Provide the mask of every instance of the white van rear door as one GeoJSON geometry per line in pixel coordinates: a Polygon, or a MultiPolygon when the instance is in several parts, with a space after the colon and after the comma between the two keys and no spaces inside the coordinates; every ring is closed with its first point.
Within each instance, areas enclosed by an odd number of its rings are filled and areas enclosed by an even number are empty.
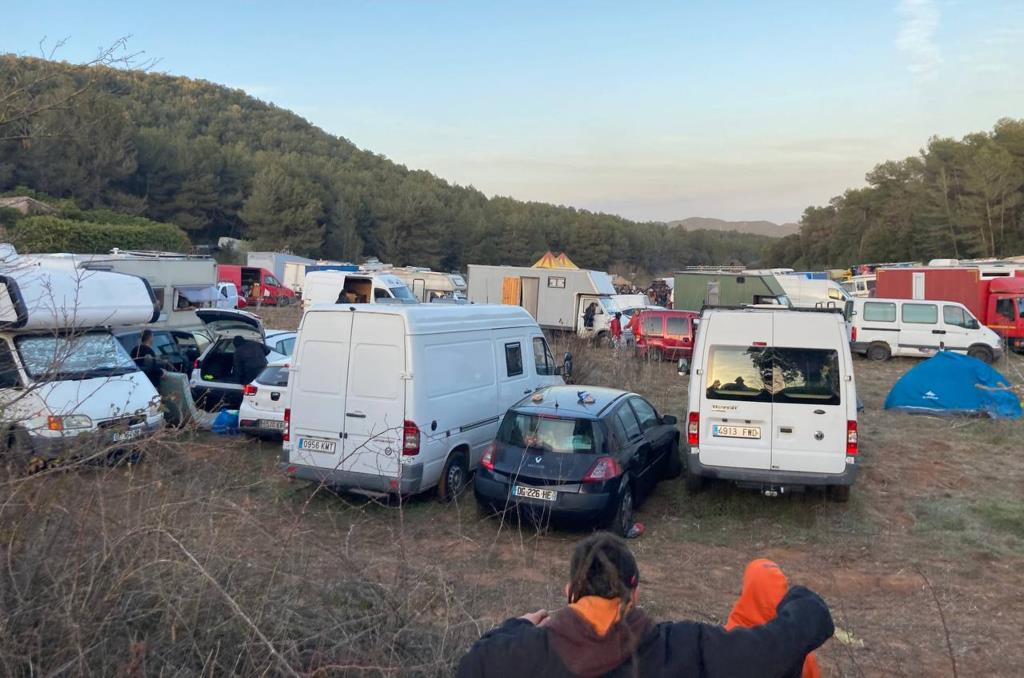
{"type": "Polygon", "coordinates": [[[770,368],[765,362],[767,347],[771,345],[773,319],[771,313],[727,313],[710,315],[703,322],[700,330],[708,338],[701,366],[703,390],[700,396],[700,460],[703,465],[768,470],[771,462],[772,407],[770,390],[770,368]]]}
{"type": "Polygon", "coordinates": [[[773,367],[773,418],[771,466],[773,470],[839,474],[845,470],[847,411],[849,392],[845,385],[845,356],[841,351],[845,337],[844,326],[833,317],[823,317],[816,314],[789,314],[784,320],[778,318],[774,330],[773,367]]]}
{"type": "Polygon", "coordinates": [[[299,335],[290,382],[290,407],[291,411],[290,434],[293,440],[290,461],[306,465],[329,469],[340,469],[345,453],[344,435],[346,400],[353,313],[311,312],[305,315],[299,335]]]}
{"type": "Polygon", "coordinates": [[[344,412],[346,440],[346,454],[341,466],[341,470],[391,477],[397,477],[402,454],[406,391],[406,336],[404,320],[400,315],[356,314],[352,332],[352,344],[348,394],[344,412]]]}

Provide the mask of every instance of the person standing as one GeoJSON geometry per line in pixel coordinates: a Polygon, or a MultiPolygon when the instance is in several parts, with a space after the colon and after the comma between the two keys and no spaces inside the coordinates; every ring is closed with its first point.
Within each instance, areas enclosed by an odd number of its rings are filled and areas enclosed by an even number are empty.
{"type": "Polygon", "coordinates": [[[620,346],[622,335],[621,316],[621,312],[616,312],[612,320],[611,320],[609,328],[611,336],[613,348],[617,348],[620,346]]]}
{"type": "Polygon", "coordinates": [[[160,363],[152,346],[153,340],[153,331],[146,329],[141,332],[140,342],[132,351],[131,356],[135,363],[158,390],[164,371],[160,363]]]}
{"type": "Polygon", "coordinates": [[[591,302],[586,308],[584,314],[584,328],[593,328],[597,307],[597,302],[591,302]]]}
{"type": "Polygon", "coordinates": [[[233,374],[239,384],[246,385],[252,382],[267,365],[267,349],[264,345],[248,340],[241,336],[236,335],[232,340],[234,348],[233,365],[233,374]]]}

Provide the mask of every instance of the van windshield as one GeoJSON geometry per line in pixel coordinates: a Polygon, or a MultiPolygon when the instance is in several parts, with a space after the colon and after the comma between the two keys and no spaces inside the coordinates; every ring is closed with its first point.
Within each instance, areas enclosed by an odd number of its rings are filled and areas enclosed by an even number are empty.
{"type": "Polygon", "coordinates": [[[389,288],[389,290],[395,299],[399,300],[406,303],[418,303],[418,300],[406,285],[397,286],[389,288]]]}
{"type": "Polygon", "coordinates": [[[706,395],[708,399],[723,400],[825,405],[839,405],[841,401],[840,377],[838,352],[834,350],[781,347],[713,347],[709,357],[706,395]]]}
{"type": "Polygon", "coordinates": [[[15,343],[22,362],[28,375],[37,382],[77,380],[125,375],[139,370],[124,348],[109,332],[93,332],[79,335],[29,335],[18,337],[15,343]]]}
{"type": "Polygon", "coordinates": [[[504,418],[497,437],[499,443],[522,449],[533,449],[559,453],[590,453],[595,451],[592,421],[584,419],[557,418],[514,412],[509,412],[504,418]]]}

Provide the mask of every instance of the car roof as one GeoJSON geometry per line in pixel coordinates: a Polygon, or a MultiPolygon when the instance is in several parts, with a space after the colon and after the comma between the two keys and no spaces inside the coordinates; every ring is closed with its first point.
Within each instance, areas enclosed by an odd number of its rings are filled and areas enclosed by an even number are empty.
{"type": "Polygon", "coordinates": [[[636,395],[630,392],[612,388],[582,385],[551,386],[540,390],[519,402],[514,408],[517,412],[576,418],[596,419],[602,416],[609,406],[627,396],[636,395]],[[589,395],[593,402],[582,403],[580,394],[589,395]]]}

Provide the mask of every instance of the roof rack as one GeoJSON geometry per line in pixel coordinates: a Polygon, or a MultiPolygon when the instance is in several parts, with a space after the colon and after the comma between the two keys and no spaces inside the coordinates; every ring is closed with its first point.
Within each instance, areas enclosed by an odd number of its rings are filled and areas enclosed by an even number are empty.
{"type": "Polygon", "coordinates": [[[696,272],[719,273],[743,273],[747,268],[743,266],[724,266],[702,265],[698,265],[694,266],[684,266],[676,272],[696,272]]]}

